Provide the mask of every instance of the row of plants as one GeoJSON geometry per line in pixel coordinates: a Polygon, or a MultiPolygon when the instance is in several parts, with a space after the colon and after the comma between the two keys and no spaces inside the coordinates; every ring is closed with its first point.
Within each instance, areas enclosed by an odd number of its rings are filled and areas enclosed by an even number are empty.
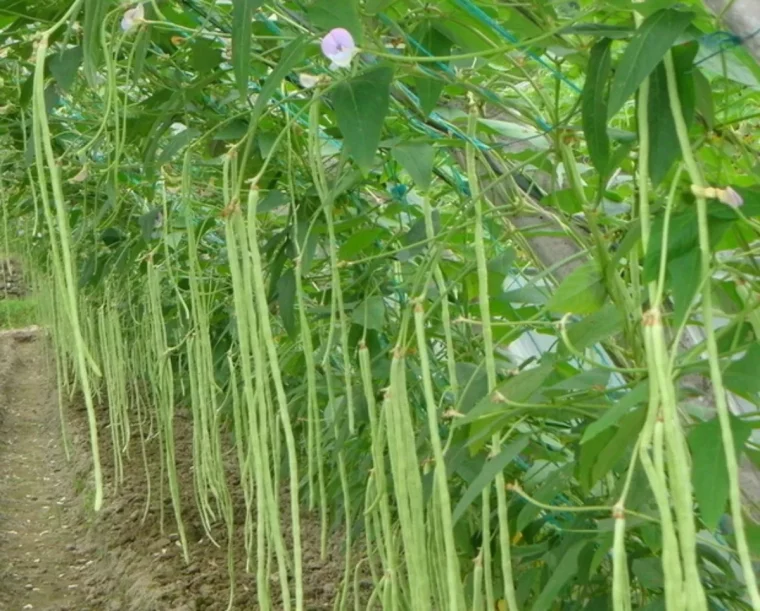
{"type": "Polygon", "coordinates": [[[53,333],[64,422],[67,399],[79,392],[87,408],[93,463],[92,500],[96,512],[123,481],[125,460],[147,444],[157,444],[183,553],[190,558],[176,464],[175,419],[181,409],[193,420],[193,497],[208,536],[228,541],[231,560],[240,537],[256,581],[259,608],[306,609],[301,541],[301,508],[320,516],[322,553],[336,530],[344,539],[345,571],[335,608],[432,609],[760,609],[753,562],[760,540],[740,485],[740,464],[758,460],[752,413],[759,393],[757,232],[760,203],[751,133],[757,122],[758,67],[698,2],[605,0],[517,5],[459,0],[425,3],[412,0],[154,1],[128,6],[110,2],[18,0],[0,10],[3,145],[2,200],[5,241],[24,252],[36,278],[43,316],[53,333]],[[99,453],[105,433],[113,450],[114,486],[106,490],[99,453]],[[367,601],[354,594],[355,576],[367,570],[374,584],[367,601]],[[238,497],[245,506],[243,523],[235,518],[238,497]],[[97,426],[104,409],[110,425],[97,426]]]}

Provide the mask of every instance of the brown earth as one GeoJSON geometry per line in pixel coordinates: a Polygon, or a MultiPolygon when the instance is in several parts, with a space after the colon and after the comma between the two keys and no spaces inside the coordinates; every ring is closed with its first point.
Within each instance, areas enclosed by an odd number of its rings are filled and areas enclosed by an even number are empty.
{"type": "MultiPolygon", "coordinates": [[[[230,595],[226,545],[223,524],[213,533],[219,548],[207,540],[193,503],[191,422],[179,416],[177,420],[177,452],[185,522],[190,546],[190,565],[185,564],[174,529],[171,504],[165,491],[163,513],[159,508],[160,464],[157,440],[147,441],[145,448],[153,491],[146,509],[147,487],[139,438],[135,432],[122,484],[115,490],[109,432],[101,422],[101,452],[106,483],[106,497],[102,511],[96,514],[91,511],[90,464],[85,413],[77,401],[68,412],[68,433],[72,450],[71,462],[67,462],[62,443],[55,378],[45,336],[40,330],[0,332],[0,611],[44,610],[49,611],[216,611],[227,609],[230,595]]],[[[302,514],[305,608],[311,610],[331,608],[341,583],[344,556],[339,537],[333,539],[324,562],[319,555],[319,523],[312,515],[302,514]]],[[[255,574],[246,573],[242,532],[243,499],[235,498],[236,520],[241,526],[235,536],[235,594],[232,609],[257,609],[255,574]]],[[[270,590],[275,600],[280,587],[273,573],[270,590]]],[[[106,417],[107,408],[98,412],[106,417]]]]}

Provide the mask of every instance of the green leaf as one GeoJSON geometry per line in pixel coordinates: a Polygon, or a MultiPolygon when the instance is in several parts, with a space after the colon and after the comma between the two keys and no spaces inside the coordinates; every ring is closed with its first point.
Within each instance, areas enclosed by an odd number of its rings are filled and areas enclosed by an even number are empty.
{"type": "Polygon", "coordinates": [[[588,544],[588,540],[582,540],[571,545],[567,550],[560,561],[551,572],[549,578],[540,594],[536,599],[531,608],[531,611],[549,611],[554,608],[560,594],[562,590],[568,582],[576,576],[578,571],[578,558],[583,548],[588,544]]]}
{"type": "Polygon", "coordinates": [[[384,10],[396,0],[365,0],[365,11],[370,15],[374,15],[384,10]]]}
{"type": "MultiPolygon", "coordinates": [[[[709,421],[700,423],[689,434],[688,441],[692,454],[692,476],[695,497],[699,506],[701,518],[707,528],[712,531],[717,527],[719,519],[724,512],[729,493],[728,475],[724,447],[722,441],[720,424],[717,417],[709,421]]],[[[752,431],[752,424],[730,415],[731,428],[738,459],[752,431]]],[[[755,362],[754,374],[757,379],[757,367],[755,362]]]]}
{"type": "Polygon", "coordinates": [[[541,198],[541,203],[547,206],[563,212],[569,215],[581,213],[583,208],[583,204],[577,192],[574,188],[567,188],[565,189],[557,189],[547,194],[541,198]]]}
{"type": "Polygon", "coordinates": [[[317,0],[307,8],[306,13],[312,24],[325,30],[341,27],[349,31],[357,44],[361,44],[363,40],[362,25],[359,11],[358,0],[317,0]]]}
{"type": "Polygon", "coordinates": [[[153,25],[146,25],[138,31],[134,44],[134,55],[132,75],[132,82],[136,84],[142,75],[152,38],[153,29],[153,25]]]}
{"type": "Polygon", "coordinates": [[[215,47],[211,40],[204,38],[198,38],[192,43],[191,47],[190,64],[195,71],[203,75],[210,73],[218,67],[222,60],[222,52],[220,48],[215,47]]]}
{"type": "Polygon", "coordinates": [[[391,67],[382,66],[370,70],[349,80],[336,84],[332,97],[338,124],[345,141],[347,152],[353,156],[358,166],[365,172],[372,166],[375,152],[379,144],[385,117],[389,108],[390,87],[393,77],[393,71],[391,67]]]}
{"type": "Polygon", "coordinates": [[[588,442],[581,445],[578,462],[578,478],[581,485],[586,491],[590,491],[597,482],[613,469],[636,439],[644,423],[647,410],[642,407],[638,408],[624,416],[616,430],[608,429],[588,442]]]}
{"type": "Polygon", "coordinates": [[[277,284],[279,313],[286,331],[291,338],[296,337],[296,321],[295,312],[296,290],[295,274],[292,268],[288,268],[279,278],[277,284]]]}
{"type": "MultiPolygon", "coordinates": [[[[593,575],[597,571],[602,562],[612,548],[614,540],[613,536],[610,534],[603,534],[597,538],[598,546],[595,551],[590,564],[589,570],[593,575]]],[[[605,605],[603,609],[608,609],[605,605]]],[[[605,598],[605,603],[607,602],[605,598]]]]}
{"type": "Polygon", "coordinates": [[[543,385],[545,381],[554,370],[552,363],[545,363],[539,366],[524,370],[498,386],[493,393],[480,400],[463,418],[459,418],[454,421],[454,427],[461,426],[482,418],[511,409],[508,405],[498,399],[499,395],[507,398],[512,401],[519,403],[527,402],[543,385]]]}
{"type": "Polygon", "coordinates": [[[256,99],[251,115],[249,119],[250,125],[256,125],[266,105],[279,87],[281,82],[290,71],[301,61],[306,43],[306,37],[302,35],[291,41],[283,51],[280,60],[277,65],[267,77],[256,99]]]}
{"type": "Polygon", "coordinates": [[[183,148],[191,143],[196,138],[200,135],[199,129],[191,128],[187,128],[172,137],[162,151],[157,160],[157,164],[160,166],[171,161],[183,148]]]}
{"type": "Polygon", "coordinates": [[[586,81],[582,94],[582,121],[583,129],[592,162],[600,175],[605,175],[608,169],[609,157],[609,137],[607,133],[607,116],[606,89],[611,67],[611,39],[605,38],[595,44],[591,49],[586,81]]]}
{"type": "Polygon", "coordinates": [[[633,12],[634,11],[646,17],[664,8],[667,8],[673,5],[673,0],[645,0],[642,2],[638,0],[605,0],[605,3],[617,9],[633,12]]]}
{"type": "Polygon", "coordinates": [[[711,86],[709,81],[700,70],[694,69],[693,73],[694,77],[695,93],[695,99],[696,107],[698,111],[704,119],[708,129],[712,130],[715,124],[715,114],[713,98],[711,86]]]}
{"type": "Polygon", "coordinates": [[[432,179],[435,151],[431,145],[423,142],[410,142],[397,145],[392,149],[392,153],[397,162],[407,171],[417,186],[421,190],[426,191],[430,186],[432,179]]]}
{"type": "Polygon", "coordinates": [[[758,364],[760,364],[760,344],[753,343],[742,358],[736,361],[732,362],[724,372],[724,383],[727,388],[738,394],[746,397],[750,397],[760,391],[760,376],[758,372],[758,364]]]}
{"type": "Polygon", "coordinates": [[[667,270],[673,295],[674,305],[673,325],[678,328],[686,315],[699,287],[701,277],[696,272],[699,268],[701,254],[698,249],[694,249],[682,256],[671,260],[667,266],[667,270]]]}
{"type": "MultiPolygon", "coordinates": [[[[508,247],[497,256],[487,262],[487,266],[488,272],[498,274],[504,276],[508,275],[512,272],[516,257],[516,252],[512,247],[508,247]]],[[[503,281],[503,276],[501,280],[503,281]]]]}
{"type": "Polygon", "coordinates": [[[524,146],[531,149],[545,151],[551,149],[551,144],[547,137],[539,130],[531,126],[509,121],[484,118],[480,118],[477,123],[484,128],[485,133],[491,132],[497,135],[504,136],[509,139],[521,141],[524,146]]]}
{"type": "Polygon", "coordinates": [[[49,60],[49,67],[52,75],[62,90],[68,92],[73,84],[79,67],[82,62],[83,56],[83,50],[81,46],[69,48],[60,53],[53,55],[49,60]]]}
{"type": "Polygon", "coordinates": [[[371,227],[359,231],[352,234],[341,246],[339,250],[339,255],[341,259],[349,259],[363,251],[374,244],[386,231],[382,228],[378,227],[371,227]]]}
{"type": "MultiPolygon", "coordinates": [[[[623,314],[615,303],[608,303],[603,308],[579,321],[568,325],[567,330],[568,340],[575,350],[582,351],[605,339],[622,329],[624,319],[623,314]]],[[[568,351],[563,344],[560,348],[560,354],[567,354],[568,351]]]]}
{"type": "MultiPolygon", "coordinates": [[[[435,21],[423,21],[412,33],[412,37],[419,43],[420,48],[414,47],[415,54],[421,56],[439,56],[444,57],[450,55],[453,44],[451,38],[438,28],[435,21]]],[[[422,112],[426,117],[433,111],[445,85],[443,78],[437,78],[433,75],[415,78],[415,86],[422,112]]],[[[433,64],[426,64],[426,69],[435,73],[440,73],[440,68],[433,64]]],[[[443,61],[443,65],[448,65],[449,61],[443,61]]]]}
{"type": "Polygon", "coordinates": [[[239,93],[242,98],[247,98],[251,53],[252,22],[255,11],[263,4],[265,0],[232,0],[233,5],[232,16],[231,49],[233,71],[239,93]]]}
{"type": "Polygon", "coordinates": [[[506,292],[502,295],[503,299],[513,304],[525,304],[542,305],[546,304],[549,298],[545,289],[532,285],[528,285],[523,287],[506,292]]]}
{"type": "MultiPolygon", "coordinates": [[[[749,217],[756,217],[760,216],[760,191],[755,187],[743,187],[736,185],[732,185],[735,190],[740,194],[744,201],[741,209],[742,215],[749,217]]],[[[708,216],[714,216],[717,211],[722,209],[723,214],[727,212],[734,213],[736,212],[725,206],[721,206],[708,208],[708,216]]]]}
{"type": "Polygon", "coordinates": [[[633,561],[631,569],[634,575],[643,587],[649,590],[663,589],[664,585],[663,571],[661,559],[653,557],[647,558],[637,558],[633,561]]]}
{"type": "MultiPolygon", "coordinates": [[[[550,505],[556,496],[568,488],[571,480],[574,467],[573,463],[568,463],[556,470],[545,479],[535,491],[530,492],[532,497],[541,503],[550,505]]],[[[518,515],[515,527],[515,532],[521,532],[540,515],[542,509],[535,505],[528,503],[523,506],[518,515]]]]}
{"type": "Polygon", "coordinates": [[[14,23],[20,17],[17,15],[0,15],[0,33],[6,28],[14,23]]]}
{"type": "Polygon", "coordinates": [[[557,33],[562,34],[572,34],[582,36],[602,37],[612,39],[619,39],[630,38],[636,31],[630,27],[622,25],[612,25],[596,23],[579,23],[563,28],[557,33]]]}
{"type": "Polygon", "coordinates": [[[109,3],[98,0],[84,0],[84,7],[83,55],[85,75],[90,86],[94,88],[97,86],[97,71],[99,67],[101,56],[101,49],[100,30],[107,13],[110,8],[109,3]]]}
{"type": "Polygon", "coordinates": [[[606,387],[609,382],[611,372],[605,369],[596,368],[594,369],[584,370],[577,374],[569,377],[547,387],[547,390],[566,390],[571,391],[588,389],[597,386],[606,387]]]}
{"type": "Polygon", "coordinates": [[[456,363],[455,367],[457,380],[460,391],[463,393],[459,400],[458,409],[465,413],[467,412],[487,395],[488,389],[488,384],[487,375],[484,367],[479,367],[471,363],[456,363]]]}
{"type": "Polygon", "coordinates": [[[698,58],[701,69],[710,75],[722,79],[727,78],[746,87],[756,90],[760,88],[760,82],[754,60],[748,54],[744,54],[739,47],[734,53],[716,53],[707,45],[703,45],[698,58]]]}
{"type": "Polygon", "coordinates": [[[285,192],[277,190],[271,190],[261,199],[256,208],[256,214],[264,214],[272,211],[289,203],[289,197],[285,192]]]}
{"type": "Polygon", "coordinates": [[[577,268],[563,281],[549,301],[548,310],[559,313],[590,314],[600,309],[604,304],[607,294],[600,271],[593,261],[577,268]]]}
{"type": "Polygon", "coordinates": [[[660,62],[665,54],[692,21],[695,13],[670,9],[663,9],[647,17],[629,43],[617,67],[612,81],[608,106],[608,117],[614,116],[634,93],[660,62]]]}
{"type": "MultiPolygon", "coordinates": [[[[687,255],[690,251],[699,249],[698,226],[697,217],[693,210],[686,210],[671,216],[667,244],[667,258],[668,264],[675,259],[687,255]]],[[[663,240],[664,226],[664,215],[659,215],[652,221],[651,234],[649,248],[645,256],[643,268],[643,276],[645,281],[654,281],[658,277],[663,240]]],[[[727,206],[711,206],[708,215],[710,247],[714,248],[720,241],[733,222],[737,219],[735,211],[727,206]]]]}
{"type": "Polygon", "coordinates": [[[216,130],[213,135],[214,139],[224,141],[235,140],[239,140],[247,133],[249,126],[248,122],[242,119],[236,119],[221,126],[220,129],[216,130]]]}
{"type": "Polygon", "coordinates": [[[748,520],[745,526],[748,545],[754,556],[760,555],[760,524],[757,524],[748,520]]]}
{"type": "Polygon", "coordinates": [[[385,303],[383,298],[379,296],[373,296],[366,299],[355,308],[352,313],[352,322],[365,328],[379,331],[383,331],[385,320],[385,303]]]}
{"type": "MultiPolygon", "coordinates": [[[[660,184],[676,160],[680,158],[681,153],[670,103],[665,65],[661,62],[650,76],[650,85],[648,107],[648,118],[650,141],[650,158],[649,169],[650,177],[654,184],[660,184]]],[[[693,71],[693,62],[699,47],[696,41],[673,48],[672,52],[676,75],[678,93],[684,119],[688,127],[693,121],[695,105],[695,89],[693,71]]]]}
{"type": "Polygon", "coordinates": [[[324,230],[324,225],[318,224],[309,232],[310,223],[302,219],[297,222],[296,228],[297,240],[297,249],[293,256],[300,251],[301,257],[301,266],[303,276],[307,275],[310,270],[319,241],[318,231],[324,230]]]}
{"type": "Polygon", "coordinates": [[[617,423],[620,420],[633,408],[647,401],[649,393],[649,386],[647,381],[642,381],[632,389],[621,399],[617,401],[608,409],[603,413],[601,417],[587,426],[581,439],[581,444],[587,443],[601,433],[617,423]]]}
{"type": "Polygon", "coordinates": [[[420,107],[424,115],[427,116],[434,110],[445,85],[443,80],[430,77],[419,77],[415,79],[416,90],[420,103],[420,107]]]}
{"type": "Polygon", "coordinates": [[[482,490],[494,480],[497,474],[505,469],[517,456],[522,451],[527,447],[530,439],[526,436],[521,436],[502,449],[500,453],[486,462],[478,475],[473,479],[455,507],[452,516],[453,524],[456,524],[473,501],[480,496],[482,490]]]}

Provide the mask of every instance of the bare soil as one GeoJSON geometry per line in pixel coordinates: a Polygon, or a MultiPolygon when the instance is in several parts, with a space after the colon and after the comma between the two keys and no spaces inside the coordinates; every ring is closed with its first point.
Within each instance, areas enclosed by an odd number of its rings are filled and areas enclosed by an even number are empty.
{"type": "Polygon", "coordinates": [[[83,580],[87,577],[89,556],[81,554],[79,549],[78,506],[72,490],[60,441],[60,430],[56,416],[54,386],[41,362],[37,331],[30,330],[0,333],[0,610],[40,609],[61,611],[87,608],[83,580]]]}
{"type": "MultiPolygon", "coordinates": [[[[224,526],[213,533],[219,548],[207,539],[193,504],[191,422],[179,415],[177,419],[177,459],[191,562],[185,564],[174,527],[171,505],[166,490],[160,511],[160,461],[157,440],[146,443],[148,475],[144,469],[140,443],[135,432],[123,484],[115,487],[109,433],[105,425],[107,409],[101,408],[101,453],[106,481],[106,498],[103,509],[95,515],[91,509],[91,469],[85,411],[76,401],[67,411],[68,432],[73,454],[67,463],[63,447],[54,369],[46,349],[47,340],[43,332],[34,329],[0,333],[0,610],[91,611],[221,611],[228,608],[230,593],[224,526]],[[149,504],[147,494],[148,476],[152,489],[149,504]]],[[[302,522],[306,609],[313,610],[331,608],[340,587],[344,556],[339,536],[332,541],[325,560],[319,558],[319,525],[316,518],[304,512],[302,522]]],[[[236,517],[240,532],[235,534],[235,591],[232,609],[257,609],[255,574],[246,573],[242,532],[243,500],[236,497],[236,517]]],[[[279,587],[273,573],[270,590],[275,600],[279,587]]]]}

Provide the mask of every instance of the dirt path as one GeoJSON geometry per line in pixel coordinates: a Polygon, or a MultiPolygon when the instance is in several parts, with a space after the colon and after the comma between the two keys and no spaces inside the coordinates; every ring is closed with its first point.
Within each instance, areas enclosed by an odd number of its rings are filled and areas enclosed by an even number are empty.
{"type": "MultiPolygon", "coordinates": [[[[91,467],[85,413],[78,401],[67,407],[67,424],[72,444],[72,462],[67,462],[62,445],[54,369],[45,350],[47,340],[39,330],[0,331],[0,611],[223,611],[228,609],[230,591],[225,530],[222,525],[214,530],[218,548],[205,536],[193,501],[192,462],[192,423],[186,415],[177,415],[177,457],[191,562],[185,564],[170,518],[172,512],[169,499],[154,490],[159,486],[161,458],[155,438],[145,444],[154,494],[146,498],[146,477],[137,440],[132,450],[133,459],[125,461],[125,482],[115,485],[106,409],[99,410],[106,497],[102,512],[95,514],[91,511],[91,467]]],[[[343,554],[339,535],[331,540],[326,558],[319,558],[319,520],[305,512],[302,519],[306,606],[309,611],[332,608],[343,570],[343,554]]],[[[255,572],[246,571],[246,560],[241,529],[235,534],[235,590],[233,610],[257,610],[255,572]]],[[[239,488],[235,487],[236,527],[242,529],[244,506],[239,488]]],[[[289,537],[288,512],[283,509],[283,532],[289,537]]],[[[275,609],[281,608],[275,584],[271,586],[275,609]]],[[[283,491],[283,508],[290,501],[283,491]]],[[[368,593],[362,580],[363,598],[368,593]]],[[[275,572],[269,578],[276,584],[275,572]]]]}
{"type": "Polygon", "coordinates": [[[55,388],[46,362],[41,353],[41,342],[34,330],[0,333],[0,609],[11,611],[31,609],[54,611],[86,609],[81,581],[88,564],[77,544],[77,506],[68,475],[55,406],[55,388]]]}

